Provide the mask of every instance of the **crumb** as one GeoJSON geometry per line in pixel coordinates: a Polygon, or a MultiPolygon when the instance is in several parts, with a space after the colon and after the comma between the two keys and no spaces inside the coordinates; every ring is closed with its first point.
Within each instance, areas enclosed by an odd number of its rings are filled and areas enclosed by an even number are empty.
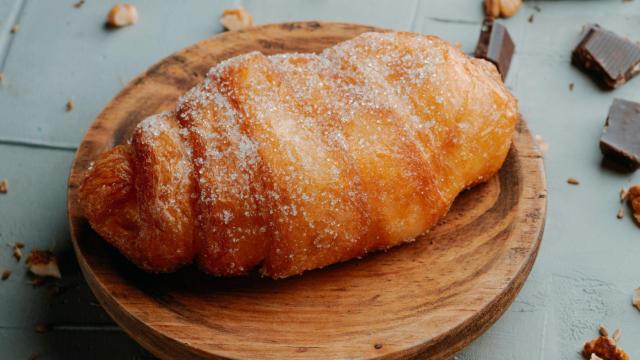
{"type": "Polygon", "coordinates": [[[600,335],[603,336],[607,337],[609,336],[608,331],[604,325],[602,324],[600,324],[598,330],[600,335]]]}
{"type": "Polygon", "coordinates": [[[0,82],[3,82],[4,80],[4,73],[0,72],[0,82]]]}
{"type": "Polygon", "coordinates": [[[614,332],[613,337],[609,337],[607,329],[602,325],[599,326],[600,336],[590,341],[585,342],[582,352],[585,359],[619,360],[629,360],[628,356],[623,349],[617,346],[617,341],[621,334],[620,330],[618,329],[614,332]],[[594,358],[594,353],[596,357],[594,358]]]}
{"type": "Polygon", "coordinates": [[[536,142],[538,147],[540,151],[542,156],[548,151],[549,147],[550,146],[546,143],[545,143],[543,138],[539,135],[535,135],[534,138],[535,142],[536,142]]]}
{"type": "Polygon", "coordinates": [[[23,256],[22,251],[20,247],[14,246],[13,251],[13,257],[19,262],[23,256]]]}
{"type": "Polygon", "coordinates": [[[69,99],[66,104],[66,109],[68,112],[73,110],[75,106],[74,102],[72,101],[74,100],[69,99]]]}
{"type": "Polygon", "coordinates": [[[34,328],[35,332],[40,333],[44,333],[49,331],[50,329],[48,325],[44,324],[36,324],[34,328]]]}
{"type": "Polygon", "coordinates": [[[384,346],[380,343],[376,343],[375,345],[374,343],[374,348],[376,349],[380,349],[384,346]]]}
{"type": "Polygon", "coordinates": [[[567,180],[567,183],[573,185],[579,185],[580,183],[577,179],[573,177],[569,177],[567,180]]]}
{"type": "Polygon", "coordinates": [[[10,276],[11,275],[11,271],[9,270],[4,270],[1,275],[0,278],[2,281],[6,281],[10,276]]]}
{"type": "Polygon", "coordinates": [[[32,250],[29,256],[26,261],[26,263],[31,273],[37,276],[44,277],[48,277],[61,278],[61,276],[56,257],[49,251],[32,250]]]}
{"type": "Polygon", "coordinates": [[[640,288],[638,288],[634,290],[634,293],[632,299],[632,303],[639,311],[640,309],[640,288]]]}
{"type": "Polygon", "coordinates": [[[573,91],[574,87],[574,83],[569,83],[569,87],[568,85],[569,91],[573,91]]]}
{"type": "Polygon", "coordinates": [[[628,203],[632,210],[632,213],[637,223],[640,224],[640,185],[634,185],[628,189],[627,198],[628,203]]]}
{"type": "Polygon", "coordinates": [[[0,193],[6,194],[8,191],[9,184],[7,179],[2,179],[4,180],[0,180],[0,193]]]}
{"type": "Polygon", "coordinates": [[[10,32],[13,34],[17,33],[18,32],[20,28],[18,24],[14,25],[10,28],[10,32]]]}
{"type": "Polygon", "coordinates": [[[620,191],[619,198],[620,196],[620,202],[624,202],[627,199],[628,195],[628,189],[624,188],[623,187],[620,191]]]}
{"type": "Polygon", "coordinates": [[[541,12],[541,8],[537,5],[535,5],[533,6],[534,10],[536,10],[537,12],[541,12]]]}
{"type": "Polygon", "coordinates": [[[612,336],[612,339],[617,342],[618,342],[621,336],[621,331],[618,327],[614,332],[612,336]]]}
{"type": "Polygon", "coordinates": [[[138,19],[138,14],[137,9],[134,5],[128,4],[117,4],[112,7],[107,16],[106,24],[112,27],[121,27],[131,25],[137,23],[138,19]]]}
{"type": "Polygon", "coordinates": [[[528,19],[529,24],[530,23],[533,23],[534,21],[534,14],[531,14],[528,19]]]}
{"type": "Polygon", "coordinates": [[[84,5],[85,1],[86,0],[81,0],[73,4],[73,7],[77,9],[81,8],[84,5]]]}
{"type": "Polygon", "coordinates": [[[228,9],[224,10],[223,14],[220,20],[220,22],[225,29],[231,31],[242,30],[247,28],[253,26],[253,18],[247,11],[242,8],[238,8],[234,9],[228,9]]]}
{"type": "Polygon", "coordinates": [[[622,219],[624,216],[624,209],[622,206],[618,211],[616,216],[618,219],[622,219]]]}

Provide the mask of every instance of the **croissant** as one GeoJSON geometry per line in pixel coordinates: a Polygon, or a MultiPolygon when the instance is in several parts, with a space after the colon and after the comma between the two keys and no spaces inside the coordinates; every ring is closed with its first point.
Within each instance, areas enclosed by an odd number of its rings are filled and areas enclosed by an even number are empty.
{"type": "Polygon", "coordinates": [[[102,155],[92,164],[79,190],[84,213],[94,230],[140,268],[153,272],[169,272],[194,262],[205,272],[221,276],[243,275],[258,266],[263,275],[279,279],[407,242],[428,231],[448,210],[454,199],[462,190],[487,180],[499,170],[507,154],[518,115],[517,102],[502,82],[494,65],[471,57],[437,37],[410,33],[384,33],[367,33],[316,54],[286,54],[266,56],[256,51],[227,60],[210,69],[205,80],[180,98],[174,111],[151,116],[138,124],[130,143],[116,146],[102,155]]]}

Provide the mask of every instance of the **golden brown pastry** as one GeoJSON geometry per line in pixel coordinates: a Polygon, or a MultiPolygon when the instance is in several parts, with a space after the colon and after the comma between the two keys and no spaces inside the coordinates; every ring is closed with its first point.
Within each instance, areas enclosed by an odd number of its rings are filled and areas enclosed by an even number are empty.
{"type": "Polygon", "coordinates": [[[431,228],[447,211],[459,192],[496,174],[505,159],[518,116],[517,102],[504,85],[493,64],[469,57],[455,47],[436,37],[409,33],[367,33],[317,54],[289,54],[268,56],[255,52],[229,59],[212,68],[205,81],[188,92],[179,101],[175,111],[152,116],[138,125],[130,145],[119,145],[101,156],[91,168],[79,192],[85,213],[94,230],[136,264],[149,272],[168,272],[195,261],[204,272],[219,275],[242,275],[258,265],[264,275],[279,279],[410,241],[431,228]]]}

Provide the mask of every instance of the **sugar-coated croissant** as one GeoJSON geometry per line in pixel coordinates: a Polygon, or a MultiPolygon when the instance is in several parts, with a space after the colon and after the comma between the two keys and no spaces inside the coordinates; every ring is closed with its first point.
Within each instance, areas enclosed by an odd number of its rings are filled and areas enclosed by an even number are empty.
{"type": "Polygon", "coordinates": [[[130,144],[120,145],[101,155],[89,171],[79,191],[84,212],[94,230],[142,269],[155,272],[167,272],[194,261],[206,273],[226,276],[241,275],[258,266],[264,275],[280,279],[413,240],[436,224],[461,191],[494,175],[505,160],[518,116],[517,102],[504,85],[494,65],[471,57],[437,37],[408,33],[367,33],[316,54],[289,54],[266,56],[256,51],[224,61],[210,70],[205,81],[180,98],[175,111],[152,116],[138,125],[130,144]]]}

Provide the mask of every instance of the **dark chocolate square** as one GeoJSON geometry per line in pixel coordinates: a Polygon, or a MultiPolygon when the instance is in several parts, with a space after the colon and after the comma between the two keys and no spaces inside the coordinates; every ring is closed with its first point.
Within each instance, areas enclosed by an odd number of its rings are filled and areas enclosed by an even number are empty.
{"type": "Polygon", "coordinates": [[[589,25],[585,27],[584,36],[572,53],[572,63],[584,70],[594,78],[600,86],[606,89],[613,89],[623,84],[637,74],[640,70],[640,47],[639,45],[612,32],[603,29],[597,25],[589,25]]]}
{"type": "Polygon", "coordinates": [[[492,18],[487,18],[483,23],[477,45],[475,51],[475,57],[484,59],[494,64],[497,68],[502,77],[503,81],[506,79],[514,52],[515,46],[506,28],[500,24],[495,22],[492,18]]]}
{"type": "Polygon", "coordinates": [[[600,148],[603,154],[607,157],[630,169],[637,169],[640,165],[640,103],[630,101],[621,99],[615,99],[610,108],[609,112],[602,135],[600,139],[600,148]]]}

